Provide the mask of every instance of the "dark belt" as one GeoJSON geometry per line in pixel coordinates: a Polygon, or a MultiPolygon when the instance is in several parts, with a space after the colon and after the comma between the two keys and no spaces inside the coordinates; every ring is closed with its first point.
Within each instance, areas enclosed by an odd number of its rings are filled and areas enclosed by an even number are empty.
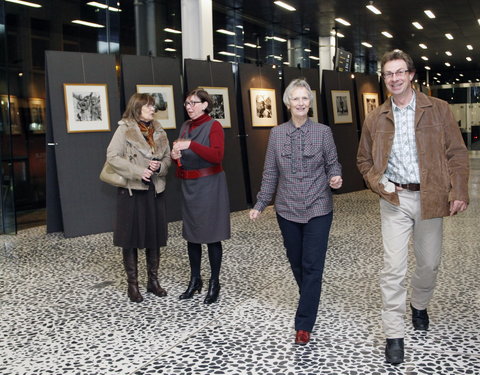
{"type": "Polygon", "coordinates": [[[397,183],[393,181],[389,180],[391,182],[396,186],[412,191],[420,191],[420,184],[418,183],[413,183],[403,184],[397,183]]]}
{"type": "Polygon", "coordinates": [[[218,164],[220,165],[213,165],[215,166],[200,169],[190,170],[186,170],[180,167],[177,167],[176,174],[177,177],[181,179],[196,179],[198,178],[207,176],[217,174],[223,171],[222,165],[218,164]]]}

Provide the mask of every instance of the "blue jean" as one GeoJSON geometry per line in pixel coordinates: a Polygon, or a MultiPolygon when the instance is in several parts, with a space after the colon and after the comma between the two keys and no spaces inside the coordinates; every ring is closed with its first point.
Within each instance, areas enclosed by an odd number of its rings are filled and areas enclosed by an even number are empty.
{"type": "Polygon", "coordinates": [[[322,284],[322,278],[327,250],[329,233],[333,217],[333,212],[328,213],[330,214],[313,218],[307,223],[298,223],[287,220],[277,214],[277,219],[283,238],[289,262],[295,279],[299,288],[300,296],[295,318],[295,330],[303,330],[311,332],[315,323],[319,304],[322,284]]]}

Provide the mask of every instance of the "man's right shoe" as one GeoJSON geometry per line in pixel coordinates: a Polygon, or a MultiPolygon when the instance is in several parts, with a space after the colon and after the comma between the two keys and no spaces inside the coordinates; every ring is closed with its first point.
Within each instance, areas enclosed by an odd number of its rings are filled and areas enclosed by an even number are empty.
{"type": "Polygon", "coordinates": [[[386,362],[395,365],[399,364],[404,362],[404,338],[393,338],[391,339],[386,339],[386,343],[385,352],[386,362]]]}
{"type": "Polygon", "coordinates": [[[427,309],[421,310],[414,308],[411,303],[410,305],[412,313],[412,323],[414,327],[415,330],[427,331],[429,327],[429,317],[427,311],[427,309]]]}

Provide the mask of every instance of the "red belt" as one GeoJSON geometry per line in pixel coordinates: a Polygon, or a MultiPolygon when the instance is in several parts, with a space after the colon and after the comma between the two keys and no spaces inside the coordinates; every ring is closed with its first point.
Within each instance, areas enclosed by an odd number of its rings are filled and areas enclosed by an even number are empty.
{"type": "Polygon", "coordinates": [[[220,165],[216,165],[209,167],[200,169],[190,170],[186,170],[181,167],[177,167],[176,174],[177,177],[181,179],[196,179],[198,178],[207,176],[217,174],[223,171],[222,165],[218,164],[220,165]]]}

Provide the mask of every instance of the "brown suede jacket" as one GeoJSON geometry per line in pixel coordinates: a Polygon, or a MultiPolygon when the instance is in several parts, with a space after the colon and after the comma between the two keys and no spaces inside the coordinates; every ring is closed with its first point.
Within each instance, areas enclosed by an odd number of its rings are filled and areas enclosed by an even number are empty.
{"type": "MultiPolygon", "coordinates": [[[[468,151],[462,138],[461,133],[447,102],[434,97],[430,97],[420,92],[416,92],[415,127],[415,133],[420,175],[422,219],[449,216],[449,202],[456,200],[468,202],[469,198],[468,193],[469,163],[468,151]]],[[[390,97],[378,108],[369,114],[365,120],[363,127],[357,155],[357,165],[359,170],[370,189],[392,204],[399,205],[399,198],[397,192],[387,193],[380,181],[386,169],[393,142],[395,128],[390,97]]]]}

